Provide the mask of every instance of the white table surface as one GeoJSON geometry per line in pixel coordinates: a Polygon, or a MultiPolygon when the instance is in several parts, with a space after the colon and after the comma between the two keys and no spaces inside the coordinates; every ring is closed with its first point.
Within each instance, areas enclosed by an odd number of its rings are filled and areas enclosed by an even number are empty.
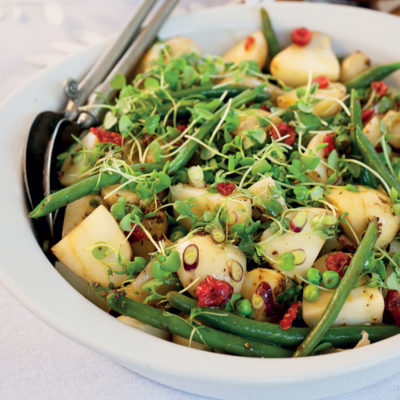
{"type": "MultiPolygon", "coordinates": [[[[123,398],[136,399],[200,399],[201,397],[174,390],[144,378],[102,356],[87,349],[56,332],[23,307],[0,284],[0,399],[14,400],[59,399],[75,399],[82,400],[123,398]]],[[[0,100],[28,80],[44,67],[79,49],[120,31],[131,15],[139,2],[134,0],[0,0],[0,52],[2,56],[0,64],[0,100]]],[[[328,399],[333,400],[373,400],[380,399],[391,400],[400,399],[400,375],[349,394],[328,399]]],[[[208,6],[225,4],[229,1],[200,0],[196,1],[182,0],[176,14],[208,6]]]]}

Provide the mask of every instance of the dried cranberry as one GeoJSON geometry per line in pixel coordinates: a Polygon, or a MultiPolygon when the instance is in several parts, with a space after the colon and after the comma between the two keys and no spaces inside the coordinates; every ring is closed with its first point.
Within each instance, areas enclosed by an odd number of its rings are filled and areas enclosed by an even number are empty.
{"type": "Polygon", "coordinates": [[[117,145],[121,146],[122,141],[122,137],[121,134],[114,132],[107,131],[100,127],[91,127],[90,130],[94,135],[96,135],[100,142],[104,143],[105,142],[113,143],[117,145]]]}
{"type": "Polygon", "coordinates": [[[392,316],[394,321],[397,326],[400,326],[400,295],[398,291],[396,290],[388,290],[385,300],[385,310],[389,312],[392,316]]]}
{"type": "Polygon", "coordinates": [[[249,51],[251,47],[252,47],[255,42],[255,41],[254,37],[250,36],[248,36],[245,41],[244,46],[245,51],[249,51]]]}
{"type": "Polygon", "coordinates": [[[311,82],[318,84],[320,89],[324,89],[328,87],[330,83],[330,78],[326,76],[320,76],[316,78],[311,82]]]}
{"type": "Polygon", "coordinates": [[[364,110],[361,115],[362,123],[366,123],[371,119],[375,112],[374,109],[366,109],[368,110],[364,110]]]}
{"type": "Polygon", "coordinates": [[[296,318],[301,304],[300,300],[296,302],[292,303],[285,314],[280,322],[280,327],[285,330],[291,328],[293,322],[296,318]]]}
{"type": "Polygon", "coordinates": [[[266,307],[266,314],[272,314],[276,313],[277,305],[276,305],[271,286],[266,282],[262,281],[257,288],[255,292],[257,294],[262,298],[266,307]]]}
{"type": "Polygon", "coordinates": [[[344,270],[344,267],[350,264],[351,258],[350,256],[341,251],[337,252],[329,255],[326,260],[326,264],[327,270],[339,272],[338,273],[342,278],[344,270]]]}
{"type": "Polygon", "coordinates": [[[146,234],[143,230],[139,225],[135,225],[133,228],[133,230],[130,235],[130,238],[131,242],[138,242],[144,240],[149,240],[149,239],[146,234]]]}
{"type": "Polygon", "coordinates": [[[333,134],[327,134],[324,136],[323,143],[329,144],[323,149],[326,157],[334,150],[336,149],[335,141],[334,136],[333,134]]]}
{"type": "Polygon", "coordinates": [[[378,95],[380,97],[381,97],[385,96],[389,87],[387,84],[382,81],[373,81],[371,84],[371,89],[375,91],[378,95]]]}
{"type": "Polygon", "coordinates": [[[279,135],[273,127],[270,128],[269,133],[271,137],[275,140],[278,140],[280,137],[287,136],[282,142],[286,144],[292,146],[296,138],[296,132],[295,128],[291,126],[287,123],[284,122],[279,124],[276,127],[279,132],[279,135]]]}
{"type": "Polygon", "coordinates": [[[236,185],[232,183],[218,183],[216,188],[219,193],[224,196],[228,196],[232,194],[236,187],[236,185]]]}
{"type": "Polygon", "coordinates": [[[312,37],[312,32],[308,30],[309,29],[302,27],[304,28],[298,28],[293,30],[292,35],[292,42],[297,45],[301,46],[305,46],[306,45],[311,41],[312,37]]]}
{"type": "Polygon", "coordinates": [[[205,280],[198,285],[196,289],[196,294],[198,298],[198,305],[201,307],[217,307],[225,304],[229,301],[232,296],[233,292],[233,287],[227,282],[213,278],[212,276],[208,275],[205,280]]]}

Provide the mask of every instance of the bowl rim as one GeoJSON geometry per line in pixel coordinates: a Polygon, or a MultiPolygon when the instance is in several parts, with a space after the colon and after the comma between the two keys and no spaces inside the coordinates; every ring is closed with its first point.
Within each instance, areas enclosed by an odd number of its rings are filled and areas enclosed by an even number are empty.
{"type": "MultiPolygon", "coordinates": [[[[151,336],[139,331],[132,332],[131,328],[122,324],[96,307],[77,292],[53,268],[43,271],[44,264],[48,267],[46,258],[36,244],[30,248],[29,256],[32,261],[42,260],[37,274],[43,274],[54,286],[50,286],[45,293],[32,288],[31,282],[32,276],[18,281],[21,276],[10,269],[7,264],[15,254],[9,254],[10,250],[15,251],[15,246],[3,250],[8,255],[0,260],[0,281],[21,303],[41,319],[61,333],[88,347],[135,369],[142,372],[143,368],[163,375],[187,377],[203,380],[215,379],[214,372],[204,366],[213,365],[213,370],[219,370],[218,380],[227,383],[243,382],[256,384],[310,382],[338,376],[380,365],[400,356],[399,335],[354,351],[297,359],[273,359],[272,365],[269,360],[218,354],[183,347],[151,336]],[[64,296],[58,307],[49,300],[60,295],[64,296]],[[145,349],[150,349],[159,357],[150,357],[145,349]],[[113,340],[111,333],[118,333],[118,341],[113,340]],[[266,374],[264,368],[273,365],[266,374]],[[97,329],[98,322],[103,329],[97,329]],[[170,359],[178,361],[171,364],[170,359]],[[185,367],[190,362],[190,368],[185,367]]],[[[283,3],[267,3],[268,10],[286,9],[292,12],[298,9],[322,8],[331,12],[343,11],[361,18],[365,16],[385,23],[388,29],[398,23],[397,17],[364,9],[336,5],[281,2],[283,3]]],[[[174,36],[178,31],[185,35],[185,29],[179,30],[179,25],[190,19],[199,24],[199,19],[209,20],[225,13],[243,12],[243,8],[259,10],[259,7],[241,6],[217,7],[179,16],[172,17],[163,31],[166,36],[174,36]]],[[[0,110],[6,111],[14,107],[27,89],[56,69],[70,63],[77,62],[80,56],[89,50],[86,49],[40,72],[3,101],[0,105],[0,110]]],[[[22,179],[19,183],[20,188],[0,200],[0,204],[14,200],[20,207],[22,196],[22,179]]],[[[20,233],[27,234],[31,230],[26,220],[25,225],[20,233]]],[[[96,45],[91,51],[96,52],[102,45],[96,45]]],[[[16,233],[13,229],[11,237],[16,237],[16,233]]],[[[10,184],[10,180],[5,178],[5,183],[10,184]]],[[[2,172],[0,176],[6,178],[6,174],[2,172]]],[[[18,215],[17,222],[23,222],[18,215]]],[[[2,149],[0,155],[6,151],[2,149]]],[[[30,242],[24,239],[24,243],[30,242]]]]}

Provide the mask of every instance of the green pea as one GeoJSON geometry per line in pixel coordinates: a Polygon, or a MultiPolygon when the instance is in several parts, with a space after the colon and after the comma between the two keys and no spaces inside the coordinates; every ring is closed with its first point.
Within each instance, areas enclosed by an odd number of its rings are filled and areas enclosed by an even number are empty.
{"type": "Polygon", "coordinates": [[[245,316],[251,316],[253,312],[253,310],[250,301],[246,299],[242,299],[238,301],[236,305],[236,310],[241,314],[245,316]]]}
{"type": "Polygon", "coordinates": [[[319,295],[319,290],[318,286],[314,285],[315,284],[310,284],[305,287],[303,291],[303,298],[307,301],[311,302],[315,302],[318,299],[319,295]]]}
{"type": "Polygon", "coordinates": [[[170,237],[169,237],[172,242],[175,242],[180,239],[184,237],[188,233],[187,229],[182,226],[179,225],[179,226],[174,227],[171,232],[170,237]]]}
{"type": "Polygon", "coordinates": [[[340,275],[335,271],[325,271],[322,276],[322,281],[324,286],[329,289],[332,289],[337,287],[340,281],[340,275]]]}
{"type": "Polygon", "coordinates": [[[322,277],[321,272],[318,270],[314,268],[309,268],[306,273],[306,280],[311,284],[319,285],[321,283],[322,277]]]}

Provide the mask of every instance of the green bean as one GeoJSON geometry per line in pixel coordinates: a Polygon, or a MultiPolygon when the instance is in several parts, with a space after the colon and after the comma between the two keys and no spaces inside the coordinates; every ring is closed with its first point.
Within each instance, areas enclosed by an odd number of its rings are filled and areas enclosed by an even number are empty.
{"type": "Polygon", "coordinates": [[[351,111],[351,123],[354,131],[356,126],[362,126],[362,117],[360,101],[359,101],[357,92],[354,88],[351,91],[351,96],[350,100],[351,104],[350,103],[351,111]]]}
{"type": "Polygon", "coordinates": [[[374,81],[379,81],[385,78],[394,72],[400,69],[400,61],[395,63],[377,66],[368,69],[367,71],[345,83],[346,88],[349,90],[353,88],[363,88],[367,87],[374,81]]]}
{"type": "MultiPolygon", "coordinates": [[[[227,92],[226,98],[231,98],[243,92],[250,87],[243,85],[227,85],[216,87],[213,85],[206,85],[204,86],[195,87],[172,92],[171,94],[175,99],[188,98],[217,98],[222,97],[223,93],[227,92]]],[[[254,101],[259,102],[265,101],[271,98],[270,93],[264,92],[260,92],[254,100],[254,101]]]]}
{"type": "Polygon", "coordinates": [[[362,270],[374,249],[378,235],[377,221],[373,220],[369,224],[364,236],[361,241],[352,259],[348,268],[318,322],[299,346],[292,357],[298,357],[307,356],[312,353],[315,348],[321,341],[338,316],[351,291],[355,286],[362,270]]]}
{"type": "Polygon", "coordinates": [[[355,135],[356,147],[359,153],[362,157],[364,162],[370,167],[378,173],[390,188],[392,187],[396,189],[400,194],[400,183],[398,179],[394,177],[385,165],[372,145],[368,139],[365,135],[360,124],[355,125],[355,135]]]}
{"type": "MultiPolygon", "coordinates": [[[[82,197],[93,193],[97,193],[101,188],[115,184],[119,182],[121,178],[121,175],[117,173],[102,172],[101,174],[94,175],[64,188],[50,195],[41,201],[29,215],[32,218],[37,218],[42,217],[82,197]]],[[[142,172],[144,173],[162,169],[164,163],[160,162],[152,163],[137,164],[130,167],[136,172],[142,172]]]]}
{"type": "MultiPolygon", "coordinates": [[[[281,329],[279,325],[267,322],[262,322],[250,319],[216,308],[198,307],[196,300],[177,292],[168,292],[167,298],[172,306],[178,309],[184,313],[190,315],[193,309],[197,310],[195,319],[211,327],[240,336],[271,343],[282,346],[291,347],[299,346],[310,331],[310,328],[300,327],[293,327],[286,330],[281,329]]],[[[331,327],[322,340],[328,342],[337,347],[348,346],[354,346],[362,337],[362,331],[367,331],[370,342],[375,342],[392,336],[400,333],[400,328],[392,325],[363,325],[359,326],[349,326],[331,327]]]]}
{"type": "MultiPolygon", "coordinates": [[[[169,173],[173,174],[185,166],[192,157],[199,145],[198,141],[188,140],[182,149],[169,165],[169,173]]],[[[195,136],[200,141],[204,139],[217,125],[226,110],[227,104],[216,112],[214,117],[201,126],[195,136]]],[[[232,109],[254,100],[262,91],[263,87],[261,86],[253,89],[248,89],[233,98],[231,105],[232,109]]]]}
{"type": "Polygon", "coordinates": [[[280,47],[268,13],[264,8],[261,8],[262,30],[268,45],[268,64],[276,54],[278,54],[280,50],[280,47]]]}
{"type": "MultiPolygon", "coordinates": [[[[351,108],[351,131],[350,136],[353,150],[356,155],[361,155],[361,152],[357,145],[356,134],[357,127],[362,128],[362,117],[360,101],[357,97],[357,93],[355,89],[351,89],[351,98],[350,102],[351,108]]],[[[358,177],[358,181],[363,185],[375,188],[377,188],[378,184],[377,178],[369,171],[365,168],[361,167],[360,174],[358,177]]]]}
{"type": "Polygon", "coordinates": [[[120,313],[139,320],[154,327],[161,329],[165,329],[172,333],[195,341],[204,344],[211,349],[217,350],[232,354],[251,357],[289,357],[292,353],[292,351],[273,345],[247,339],[220,331],[191,322],[169,312],[157,309],[153,307],[127,298],[120,292],[112,292],[107,295],[105,299],[107,304],[114,310],[120,313]]]}
{"type": "MultiPolygon", "coordinates": [[[[216,98],[221,97],[224,92],[227,92],[226,100],[237,95],[250,88],[244,85],[229,85],[221,86],[216,88],[212,85],[206,85],[208,86],[203,86],[185,89],[171,93],[175,99],[185,99],[183,104],[177,108],[177,117],[185,117],[190,115],[190,107],[193,107],[197,103],[199,99],[208,98],[216,98]]],[[[162,118],[169,112],[173,110],[173,106],[170,104],[166,104],[159,107],[156,113],[162,118]]],[[[256,96],[253,101],[256,102],[263,102],[270,99],[271,95],[267,92],[263,91],[256,96]]]]}

